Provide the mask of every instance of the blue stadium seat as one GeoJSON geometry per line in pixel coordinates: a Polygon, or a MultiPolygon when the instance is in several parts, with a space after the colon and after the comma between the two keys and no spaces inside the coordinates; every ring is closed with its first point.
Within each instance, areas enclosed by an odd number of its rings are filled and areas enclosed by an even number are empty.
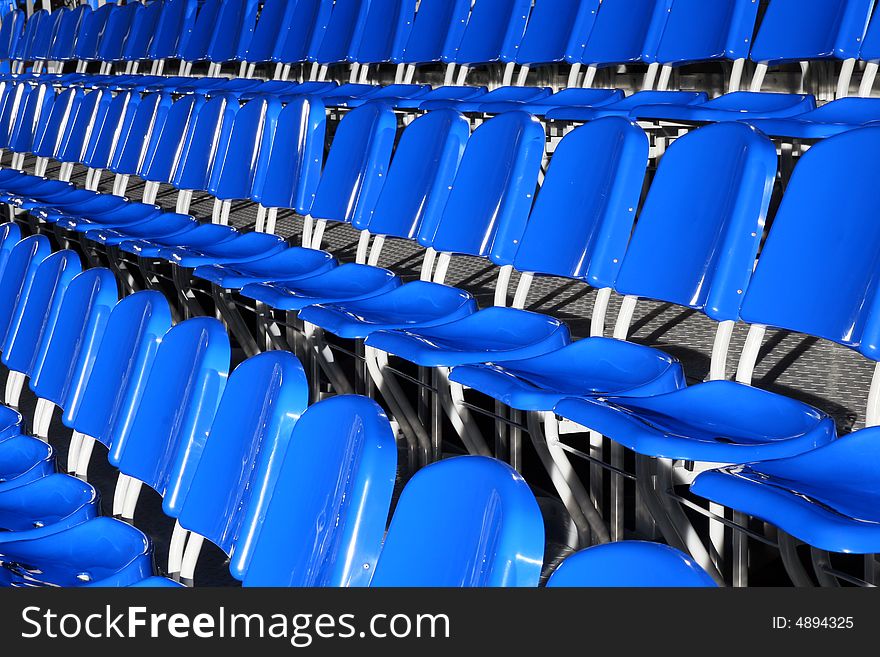
{"type": "Polygon", "coordinates": [[[518,473],[502,462],[479,456],[464,456],[441,461],[418,471],[404,489],[394,512],[371,584],[380,587],[498,587],[533,587],[538,584],[544,549],[544,530],[541,512],[529,487],[518,473]]]}
{"type": "Polygon", "coordinates": [[[871,122],[880,120],[880,99],[849,97],[835,100],[816,109],[787,119],[761,119],[747,120],[746,122],[770,136],[797,139],[823,139],[864,125],[871,122]]]}
{"type": "Polygon", "coordinates": [[[22,10],[16,9],[5,14],[0,22],[0,60],[11,60],[18,49],[18,42],[22,37],[25,24],[25,14],[22,10]]]}
{"type": "MultiPolygon", "coordinates": [[[[531,7],[531,0],[483,0],[473,5],[461,40],[452,61],[466,68],[496,62],[514,62],[519,46],[524,34],[531,7]]],[[[458,84],[464,82],[460,72],[458,84]]]]}
{"type": "Polygon", "coordinates": [[[515,59],[516,63],[525,66],[533,67],[544,64],[565,62],[571,64],[581,61],[584,48],[592,30],[601,3],[597,0],[538,0],[532,8],[522,40],[518,47],[515,59]]]}
{"type": "Polygon", "coordinates": [[[414,67],[415,65],[441,62],[448,63],[452,62],[466,28],[471,4],[468,0],[422,0],[417,11],[411,32],[398,62],[414,67]]]}
{"type": "Polygon", "coordinates": [[[192,30],[198,5],[198,0],[164,0],[158,22],[147,52],[147,58],[158,62],[170,58],[179,58],[181,54],[181,49],[188,39],[192,30]]]}
{"type": "Polygon", "coordinates": [[[156,36],[165,6],[165,2],[153,2],[141,7],[133,17],[129,32],[124,42],[120,60],[128,62],[137,62],[149,59],[149,51],[156,36]]]}
{"type": "Polygon", "coordinates": [[[547,583],[547,587],[655,587],[668,588],[691,587],[712,587],[717,586],[713,579],[684,553],[666,545],[641,541],[622,541],[587,548],[567,557],[553,573],[547,583]]]}

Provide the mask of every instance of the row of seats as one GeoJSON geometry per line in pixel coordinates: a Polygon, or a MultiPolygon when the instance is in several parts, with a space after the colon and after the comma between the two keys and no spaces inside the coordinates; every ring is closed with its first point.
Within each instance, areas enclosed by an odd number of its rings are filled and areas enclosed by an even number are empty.
{"type": "MultiPolygon", "coordinates": [[[[268,352],[244,361],[230,373],[231,347],[222,323],[212,318],[193,318],[172,326],[167,302],[158,292],[140,291],[117,302],[115,278],[107,268],[82,269],[78,254],[67,249],[52,253],[46,236],[21,237],[17,224],[1,225],[0,324],[4,329],[1,361],[11,371],[27,375],[39,403],[34,423],[48,428],[47,403],[62,408],[64,424],[74,432],[69,451],[77,477],[55,472],[53,447],[22,432],[22,416],[3,405],[0,445],[0,583],[16,586],[176,586],[192,580],[202,542],[208,538],[230,556],[230,572],[247,586],[535,586],[539,580],[544,549],[542,513],[524,480],[505,463],[482,457],[458,457],[425,468],[405,486],[385,535],[397,465],[395,439],[383,411],[371,399],[339,395],[308,408],[305,375],[298,360],[287,351],[268,352]],[[178,579],[153,576],[150,539],[131,524],[143,483],[162,494],[164,512],[177,520],[166,572],[178,579]],[[99,493],[84,480],[83,456],[92,449],[83,437],[103,443],[120,474],[112,508],[119,519],[98,516],[99,493]],[[434,513],[425,513],[427,500],[443,500],[434,513]]],[[[550,579],[549,586],[621,585],[712,586],[712,580],[685,556],[659,544],[629,543],[584,551],[568,559],[550,579]]]]}
{"type": "Polygon", "coordinates": [[[189,72],[192,62],[211,61],[210,74],[227,62],[264,63],[316,65],[311,74],[324,76],[328,65],[354,63],[351,81],[368,80],[370,65],[389,63],[404,66],[394,82],[412,82],[416,65],[443,62],[451,65],[444,84],[463,84],[471,67],[495,63],[506,65],[502,84],[512,83],[515,66],[521,66],[517,84],[525,84],[530,68],[560,63],[573,65],[567,86],[578,87],[579,71],[587,66],[583,86],[591,87],[597,70],[638,63],[650,67],[642,88],[666,89],[675,69],[698,62],[736,62],[728,89],[739,90],[745,60],[750,59],[762,72],[752,80],[752,89],[760,88],[767,67],[797,61],[845,61],[837,96],[846,95],[856,59],[869,62],[861,95],[869,94],[880,56],[879,27],[867,28],[874,0],[772,0],[756,31],[759,8],[757,0],[728,0],[710,3],[680,0],[537,0],[485,0],[469,1],[423,0],[415,12],[415,0],[370,0],[335,3],[329,0],[207,1],[200,6],[193,0],[159,0],[147,4],[107,5],[93,12],[87,5],[70,10],[38,11],[26,21],[21,10],[6,15],[0,27],[0,58],[17,62],[77,62],[130,63],[176,59],[185,63],[181,71],[189,72]],[[803,25],[803,30],[791,30],[791,24],[803,25]],[[457,77],[452,76],[457,65],[462,67],[457,77]]]}
{"type": "MultiPolygon", "coordinates": [[[[799,331],[848,345],[875,361],[873,304],[876,234],[864,220],[874,203],[868,177],[876,165],[877,128],[863,128],[820,142],[803,157],[791,180],[753,274],[776,170],[776,150],[762,134],[737,122],[701,128],[676,141],[663,157],[630,239],[647,157],[646,136],[629,121],[613,117],[592,121],[568,134],[556,149],[537,199],[532,199],[544,148],[544,129],[525,113],[509,112],[485,122],[470,135],[467,121],[450,110],[433,110],[409,124],[395,149],[396,118],[386,105],[372,104],[346,114],[335,135],[314,195],[304,241],[308,258],[322,258],[321,270],[301,268],[294,279],[285,267],[303,265],[305,254],[267,236],[228,232],[218,243],[205,230],[194,244],[189,237],[205,227],[185,217],[179,234],[157,236],[171,218],[157,209],[11,171],[0,179],[9,201],[42,222],[88,235],[97,225],[132,248],[215,284],[284,311],[299,311],[301,320],[346,338],[365,339],[379,389],[402,428],[406,423],[416,449],[424,449],[424,438],[387,380],[388,353],[425,367],[450,369],[452,383],[476,389],[520,410],[541,413],[551,431],[555,413],[599,432],[645,456],[707,463],[733,463],[791,456],[804,460],[823,444],[843,462],[863,443],[837,439],[830,418],[804,404],[748,386],[766,325],[799,331]],[[679,363],[664,353],[623,341],[638,297],[661,300],[705,313],[719,322],[720,349],[709,382],[686,387],[679,363]],[[534,275],[567,276],[626,297],[612,338],[604,338],[604,322],[595,321],[595,336],[569,344],[568,330],[557,320],[522,310],[534,275]],[[347,270],[319,252],[323,221],[347,221],[374,237],[416,238],[425,248],[427,280],[404,284],[375,260],[347,270]],[[514,267],[527,275],[512,304],[479,310],[468,293],[442,285],[442,272],[452,254],[481,255],[500,267],[499,276],[514,267]],[[734,382],[725,381],[725,336],[740,318],[755,326],[734,382]],[[351,297],[351,287],[376,275],[386,284],[351,297]],[[825,228],[829,214],[835,215],[840,238],[829,245],[825,228]],[[810,275],[818,261],[826,268],[822,281],[810,275]],[[692,196],[681,195],[683,180],[695,187],[692,196]],[[381,221],[406,222],[385,232],[381,221]]],[[[206,101],[195,96],[169,103],[162,131],[178,106],[187,120],[177,141],[160,140],[152,111],[146,105],[139,132],[127,133],[122,145],[171,144],[176,164],[201,161],[201,174],[219,181],[229,165],[236,180],[259,181],[259,163],[273,156],[274,141],[252,136],[266,121],[250,118],[237,132],[238,116],[273,117],[271,98],[241,107],[220,96],[206,101]],[[220,133],[220,147],[206,137],[220,133]]],[[[769,492],[760,501],[795,491],[803,523],[836,537],[839,551],[852,551],[852,536],[875,537],[860,510],[848,506],[848,489],[826,479],[816,483],[804,469],[802,487],[773,485],[773,466],[746,478],[739,467],[726,473],[731,480],[769,492]]],[[[670,543],[677,539],[701,561],[700,548],[686,539],[671,508],[654,508],[670,543]]],[[[487,451],[465,421],[461,434],[471,452],[487,451]]],[[[97,147],[102,132],[58,128],[58,135],[87,135],[97,147]]],[[[728,499],[721,502],[767,519],[773,510],[744,508],[728,499]]],[[[301,120],[299,145],[315,124],[301,120]]],[[[699,488],[719,473],[698,476],[694,490],[699,488]]],[[[301,98],[298,117],[315,101],[301,98]]],[[[92,126],[88,111],[81,126],[92,126]]]]}

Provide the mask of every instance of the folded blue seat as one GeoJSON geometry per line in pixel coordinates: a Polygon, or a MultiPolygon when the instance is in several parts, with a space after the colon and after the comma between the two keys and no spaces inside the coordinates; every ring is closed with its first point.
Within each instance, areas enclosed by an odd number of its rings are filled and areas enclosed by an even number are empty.
{"type": "MultiPolygon", "coordinates": [[[[611,396],[562,400],[555,409],[558,414],[596,430],[643,454],[672,459],[722,463],[735,463],[793,456],[825,444],[836,438],[834,423],[826,414],[805,404],[749,385],[764,329],[769,326],[815,335],[861,351],[874,361],[872,308],[874,303],[875,242],[880,234],[862,220],[872,201],[865,196],[845,194],[840,190],[868,189],[867,176],[878,149],[880,129],[864,128],[826,139],[809,150],[795,169],[749,285],[735,285],[741,318],[753,327],[737,373],[737,381],[717,380],[694,385],[679,391],[637,400],[611,396]],[[832,247],[827,240],[826,222],[832,207],[839,233],[832,247]],[[824,274],[819,282],[806,278],[817,262],[822,262],[824,274]],[[821,313],[817,311],[814,299],[818,293],[823,300],[821,313]],[[841,161],[850,162],[852,167],[838,168],[841,161]]],[[[617,284],[624,287],[628,273],[625,264],[617,284]]],[[[659,248],[655,237],[650,249],[659,248]]]]}
{"type": "Polygon", "coordinates": [[[846,97],[838,99],[813,110],[785,119],[745,119],[746,122],[770,136],[798,139],[823,139],[864,125],[871,122],[880,120],[880,99],[872,98],[846,97]]]}
{"type": "Polygon", "coordinates": [[[0,59],[10,61],[17,50],[17,45],[23,34],[25,23],[25,12],[18,9],[13,9],[4,15],[0,24],[0,59]]]}
{"type": "Polygon", "coordinates": [[[55,37],[49,49],[48,60],[56,62],[66,62],[74,59],[76,41],[82,25],[86,18],[92,14],[92,8],[87,4],[80,5],[71,9],[63,15],[55,37]]]}
{"type": "Polygon", "coordinates": [[[134,63],[149,59],[149,50],[158,33],[158,28],[167,4],[166,2],[155,2],[145,5],[141,5],[133,17],[130,29],[124,41],[120,57],[122,61],[134,63]]]}
{"type": "Polygon", "coordinates": [[[105,26],[100,35],[97,50],[96,57],[102,64],[102,71],[109,72],[111,63],[123,61],[123,51],[137,15],[146,8],[140,3],[132,3],[121,6],[117,6],[111,12],[105,26]]]}
{"type": "Polygon", "coordinates": [[[148,48],[146,59],[160,62],[166,59],[175,59],[180,58],[181,47],[185,44],[192,31],[196,13],[199,5],[198,0],[165,0],[162,4],[161,13],[155,31],[148,48]]]}
{"type": "Polygon", "coordinates": [[[590,547],[568,556],[553,573],[547,583],[547,587],[649,587],[670,588],[693,587],[717,587],[716,582],[685,553],[663,544],[640,541],[628,540],[590,547]]]}
{"type": "Polygon", "coordinates": [[[540,509],[528,485],[519,473],[503,462],[480,456],[462,456],[434,463],[417,472],[406,486],[396,506],[370,586],[383,587],[533,587],[538,585],[544,555],[544,527],[540,509]]]}
{"type": "Polygon", "coordinates": [[[101,38],[107,27],[111,17],[115,12],[115,4],[106,4],[83,16],[76,36],[72,58],[78,62],[77,72],[84,72],[86,64],[98,60],[98,51],[101,38]]]}
{"type": "MultiPolygon", "coordinates": [[[[539,88],[533,87],[501,86],[483,95],[469,98],[452,98],[448,97],[431,100],[424,100],[419,105],[419,109],[429,111],[439,109],[454,109],[461,112],[481,112],[484,105],[495,106],[495,104],[508,103],[511,110],[519,109],[519,104],[529,105],[548,97],[552,95],[552,89],[548,87],[539,88]]],[[[607,94],[600,94],[601,98],[607,94]]]]}

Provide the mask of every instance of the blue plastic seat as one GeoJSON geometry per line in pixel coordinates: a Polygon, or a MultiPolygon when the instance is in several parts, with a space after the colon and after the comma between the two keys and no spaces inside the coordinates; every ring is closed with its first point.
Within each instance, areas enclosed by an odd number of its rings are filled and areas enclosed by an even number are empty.
{"type": "Polygon", "coordinates": [[[472,66],[502,61],[511,62],[515,60],[518,48],[525,32],[531,6],[531,0],[483,0],[473,5],[463,34],[452,61],[465,66],[472,66]]]}
{"type": "MultiPolygon", "coordinates": [[[[506,264],[509,250],[514,249],[526,220],[532,187],[537,175],[538,158],[543,147],[543,131],[534,119],[523,113],[511,112],[487,121],[476,130],[468,141],[445,206],[437,205],[420,220],[419,242],[438,251],[489,258],[497,264],[506,264]],[[485,173],[485,162],[495,162],[495,174],[490,178],[485,173]]],[[[467,316],[476,310],[475,299],[466,292],[440,283],[422,280],[409,283],[384,294],[366,299],[330,305],[322,304],[302,311],[300,318],[344,337],[362,338],[380,329],[438,325],[467,316]]],[[[390,193],[384,200],[390,201],[395,197],[390,193]]]]}
{"type": "Polygon", "coordinates": [[[208,61],[217,64],[233,61],[241,61],[254,33],[259,8],[257,0],[227,0],[222,3],[206,53],[208,61]]]}
{"type": "Polygon", "coordinates": [[[324,66],[354,61],[354,47],[358,42],[363,31],[367,12],[370,2],[365,0],[353,0],[345,3],[334,3],[318,47],[312,60],[324,66]]]}
{"type": "Polygon", "coordinates": [[[74,59],[74,53],[77,36],[84,21],[93,11],[88,4],[77,6],[65,14],[60,24],[54,40],[50,47],[49,56],[50,61],[69,61],[74,59]]]}
{"type": "Polygon", "coordinates": [[[841,553],[872,554],[880,551],[880,516],[877,512],[880,494],[877,449],[878,428],[870,427],[839,438],[823,447],[794,456],[777,460],[728,467],[703,473],[691,484],[691,491],[700,496],[773,524],[789,534],[822,550],[841,553]]]}
{"type": "Polygon", "coordinates": [[[511,100],[495,102],[485,102],[479,106],[480,111],[490,114],[514,110],[518,109],[537,116],[543,116],[555,108],[564,107],[592,108],[608,105],[615,105],[624,99],[624,95],[622,91],[614,89],[569,88],[533,101],[515,101],[511,100]]]}
{"type": "MultiPolygon", "coordinates": [[[[880,234],[864,217],[873,202],[866,193],[851,197],[843,189],[866,189],[880,139],[880,128],[862,128],[821,141],[802,157],[791,179],[750,282],[731,286],[742,300],[740,315],[745,322],[806,333],[857,349],[874,361],[878,358],[874,345],[874,327],[868,312],[873,308],[877,257],[875,246],[880,234]],[[827,218],[833,210],[837,229],[833,246],[827,239],[827,218]],[[822,263],[823,274],[818,281],[809,275],[817,263],[822,263]],[[823,300],[821,311],[817,312],[816,295],[823,300]]],[[[682,390],[650,398],[632,399],[613,397],[561,401],[555,412],[612,437],[640,453],[676,459],[722,463],[736,463],[792,456],[822,446],[835,438],[834,422],[826,414],[803,403],[741,383],[719,380],[698,384],[682,390]]],[[[625,287],[628,274],[625,262],[618,285],[625,287]]]]}
{"type": "Polygon", "coordinates": [[[114,4],[105,5],[84,16],[77,34],[74,46],[74,59],[85,62],[98,60],[98,50],[101,38],[115,9],[114,4]]]}
{"type": "Polygon", "coordinates": [[[464,456],[437,462],[418,471],[404,488],[395,510],[370,586],[426,587],[473,587],[494,586],[533,587],[538,584],[544,551],[544,530],[541,512],[527,484],[517,472],[502,462],[479,456],[464,456]]]}
{"type": "Polygon", "coordinates": [[[132,21],[130,30],[125,39],[120,57],[122,61],[135,62],[149,59],[149,49],[158,31],[158,27],[167,3],[163,2],[154,2],[141,7],[135,14],[132,21]]]}
{"type": "Polygon", "coordinates": [[[208,0],[202,3],[197,3],[198,9],[193,20],[192,27],[185,37],[181,37],[180,44],[176,54],[179,59],[188,62],[206,61],[208,54],[208,49],[214,36],[218,18],[224,4],[223,0],[208,0]]]}
{"type": "Polygon", "coordinates": [[[198,0],[165,0],[162,4],[162,8],[158,22],[147,52],[147,59],[158,61],[169,58],[175,58],[179,56],[181,46],[185,43],[189,36],[198,6],[198,0]]]}
{"type": "MultiPolygon", "coordinates": [[[[314,61],[328,23],[333,3],[327,0],[286,0],[280,4],[287,5],[286,9],[291,17],[286,23],[286,29],[282,29],[278,39],[272,43],[274,46],[269,57],[269,61],[287,64],[314,61]]],[[[246,57],[247,61],[259,61],[249,53],[246,57]]],[[[267,11],[268,3],[263,11],[267,11]]]]}
{"type": "Polygon", "coordinates": [[[823,139],[864,125],[871,122],[880,120],[880,99],[849,97],[830,102],[816,109],[788,119],[750,119],[745,121],[768,135],[800,139],[823,139]]]}
{"type": "Polygon", "coordinates": [[[439,109],[454,109],[461,112],[481,112],[484,105],[493,105],[497,103],[523,103],[530,104],[550,96],[553,91],[548,87],[541,88],[504,86],[493,90],[484,95],[469,99],[451,98],[431,100],[425,100],[419,105],[420,109],[428,111],[439,109]]]}
{"type": "Polygon", "coordinates": [[[0,59],[7,60],[11,60],[17,49],[17,44],[23,33],[25,22],[25,12],[18,9],[14,9],[4,15],[0,24],[0,59]]]}
{"type": "Polygon", "coordinates": [[[739,91],[726,94],[699,104],[685,106],[644,104],[633,109],[630,115],[634,118],[643,119],[658,119],[672,121],[683,121],[689,123],[702,123],[728,121],[736,121],[746,119],[771,119],[793,117],[815,110],[816,106],[815,98],[810,94],[797,94],[739,91]]]}
{"type": "Polygon", "coordinates": [[[106,63],[122,61],[123,57],[123,50],[137,14],[144,10],[144,6],[138,2],[117,7],[112,11],[100,36],[96,56],[99,61],[106,63]]]}
{"type": "Polygon", "coordinates": [[[671,0],[603,0],[596,15],[592,28],[581,55],[581,63],[599,68],[622,64],[632,64],[637,63],[650,64],[656,62],[656,51],[668,16],[671,0]]]}
{"type": "Polygon", "coordinates": [[[642,541],[622,541],[587,548],[567,557],[551,576],[547,583],[547,587],[655,587],[668,588],[691,587],[715,587],[715,583],[710,576],[684,553],[666,545],[642,541]]]}
{"type": "Polygon", "coordinates": [[[35,276],[40,265],[51,253],[51,247],[48,238],[43,235],[35,235],[23,239],[12,248],[0,281],[0,336],[5,343],[11,327],[16,327],[20,319],[20,314],[17,310],[27,298],[30,292],[35,276]]]}
{"type": "Polygon", "coordinates": [[[592,30],[600,4],[597,0],[538,0],[532,8],[525,31],[516,53],[515,59],[516,63],[533,67],[537,65],[564,62],[571,64],[581,61],[583,51],[592,30]]]}
{"type": "Polygon", "coordinates": [[[640,91],[621,100],[608,104],[600,103],[598,107],[560,106],[546,112],[546,117],[550,119],[584,121],[592,120],[606,116],[619,116],[626,117],[638,114],[641,106],[659,104],[686,107],[704,102],[708,97],[704,92],[682,91],[640,91]]]}
{"type": "Polygon", "coordinates": [[[399,60],[410,34],[414,20],[416,5],[415,0],[371,0],[367,8],[362,29],[357,42],[352,45],[353,57],[354,61],[365,65],[385,63],[399,60]]]}
{"type": "Polygon", "coordinates": [[[422,104],[429,102],[436,101],[446,102],[449,101],[472,101],[486,95],[488,91],[487,87],[467,86],[443,86],[431,90],[424,94],[413,98],[399,98],[394,100],[394,106],[398,109],[414,109],[421,108],[422,104]]]}
{"type": "Polygon", "coordinates": [[[376,403],[364,397],[344,395],[327,399],[309,408],[295,426],[252,556],[243,580],[244,586],[366,586],[373,576],[385,530],[397,468],[397,451],[390,425],[384,413],[376,403]]]}

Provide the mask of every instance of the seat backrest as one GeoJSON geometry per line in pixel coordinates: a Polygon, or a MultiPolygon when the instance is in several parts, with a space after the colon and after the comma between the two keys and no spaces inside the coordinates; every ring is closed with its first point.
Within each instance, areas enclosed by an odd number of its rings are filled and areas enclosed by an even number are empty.
{"type": "Polygon", "coordinates": [[[44,10],[39,10],[27,19],[21,39],[19,39],[16,49],[14,59],[23,61],[27,61],[30,54],[33,48],[33,44],[38,39],[41,24],[44,17],[48,17],[48,13],[44,10]]]}
{"type": "Polygon", "coordinates": [[[873,18],[870,23],[866,32],[861,48],[859,57],[863,60],[868,61],[875,61],[880,60],[880,12],[875,11],[873,18]]]}
{"type": "Polygon", "coordinates": [[[31,152],[39,125],[47,121],[54,101],[54,90],[50,84],[40,84],[31,89],[18,111],[10,133],[9,148],[15,152],[26,153],[31,152]]]}
{"type": "Polygon", "coordinates": [[[385,178],[395,139],[397,124],[395,114],[386,104],[368,103],[349,112],[341,121],[334,136],[310,213],[316,218],[344,222],[356,222],[373,208],[385,178]]]}
{"type": "Polygon", "coordinates": [[[532,0],[481,0],[473,5],[464,33],[453,60],[455,63],[473,65],[501,61],[514,61],[518,47],[525,31],[532,0]]]}
{"type": "Polygon", "coordinates": [[[62,419],[67,426],[95,439],[109,447],[114,433],[122,436],[129,427],[132,414],[143,394],[148,373],[162,338],[172,324],[168,303],[161,293],[151,290],[138,292],[122,299],[111,312],[91,370],[83,385],[72,386],[65,404],[62,419]]]}
{"type": "Polygon", "coordinates": [[[511,111],[497,116],[480,125],[469,139],[444,210],[435,224],[431,217],[425,217],[419,231],[418,242],[437,251],[487,257],[499,265],[511,264],[531,208],[545,146],[545,134],[541,123],[525,112],[511,111]]]}
{"type": "Polygon", "coordinates": [[[537,0],[530,14],[525,33],[518,48],[515,61],[520,64],[541,64],[564,61],[570,63],[580,62],[600,5],[599,0],[537,0]]]}
{"type": "Polygon", "coordinates": [[[13,313],[9,328],[2,346],[2,362],[11,370],[31,375],[35,362],[38,348],[46,332],[51,329],[57,319],[63,296],[73,277],[81,272],[81,264],[78,254],[71,250],[61,250],[46,257],[38,266],[29,293],[20,299],[13,313]]]}
{"type": "Polygon", "coordinates": [[[53,61],[65,61],[73,59],[75,55],[76,38],[80,31],[83,23],[92,12],[91,6],[86,4],[77,6],[64,15],[49,51],[49,59],[53,61]]]}
{"type": "Polygon", "coordinates": [[[45,121],[41,121],[34,139],[33,154],[39,157],[54,157],[58,150],[70,118],[76,114],[76,108],[82,100],[84,94],[81,88],[71,88],[61,92],[55,97],[45,121]]]}
{"type": "Polygon", "coordinates": [[[349,0],[348,2],[334,3],[327,25],[316,53],[315,62],[326,65],[353,61],[353,54],[352,46],[358,42],[360,33],[363,29],[367,10],[371,0],[349,0]]]}
{"type": "Polygon", "coordinates": [[[112,94],[108,91],[98,89],[86,93],[81,102],[75,108],[77,113],[68,120],[66,129],[56,156],[59,161],[66,162],[81,162],[92,132],[93,127],[98,124],[101,116],[105,114],[112,99],[112,94]]]}
{"type": "Polygon", "coordinates": [[[84,17],[77,35],[74,47],[74,58],[83,61],[91,61],[97,59],[99,43],[106,29],[109,20],[116,8],[114,4],[105,4],[84,17]]]}
{"type": "Polygon", "coordinates": [[[135,112],[140,101],[140,95],[129,92],[119,92],[108,105],[105,113],[99,117],[100,122],[93,127],[89,142],[86,146],[82,161],[85,165],[97,169],[106,169],[109,165],[117,142],[120,129],[124,124],[126,120],[130,121],[135,112]]]}
{"type": "Polygon", "coordinates": [[[333,0],[289,0],[291,15],[286,28],[282,30],[270,57],[270,61],[285,63],[296,63],[315,60],[329,20],[333,6],[333,0]]]}
{"type": "Polygon", "coordinates": [[[0,344],[4,344],[8,332],[15,319],[16,310],[19,305],[28,295],[38,268],[42,261],[51,254],[51,247],[48,238],[44,235],[34,235],[23,239],[14,246],[11,251],[0,279],[0,344]]]}
{"type": "Polygon", "coordinates": [[[648,156],[648,140],[643,131],[628,120],[618,117],[607,117],[585,124],[565,136],[554,151],[546,176],[537,197],[513,263],[519,271],[582,279],[599,288],[612,286],[619,270],[633,226],[644,179],[648,156]]]}
{"type": "Polygon", "coordinates": [[[371,586],[439,587],[536,586],[540,576],[544,550],[544,525],[539,507],[528,485],[516,471],[502,461],[480,456],[462,456],[436,462],[418,471],[407,484],[397,504],[372,581],[371,586]]]}
{"type": "Polygon", "coordinates": [[[47,61],[53,37],[64,14],[56,11],[41,18],[35,37],[27,54],[28,59],[32,61],[47,61]]]}
{"type": "Polygon", "coordinates": [[[748,286],[762,234],[777,169],[776,150],[770,141],[756,130],[739,123],[720,123],[701,128],[675,141],[662,158],[640,215],[620,270],[615,287],[620,293],[660,300],[701,311],[716,321],[737,320],[744,293],[748,286]]]}
{"type": "MultiPolygon", "coordinates": [[[[255,63],[271,61],[273,52],[279,47],[281,41],[292,27],[297,8],[298,2],[285,0],[266,0],[261,9],[253,32],[245,48],[243,57],[245,61],[255,63]]],[[[296,25],[296,29],[309,30],[307,25],[296,25]]],[[[317,7],[317,2],[313,2],[313,6],[317,7]]]]}
{"type": "Polygon", "coordinates": [[[208,48],[214,36],[217,22],[224,0],[206,0],[199,4],[191,30],[184,39],[182,36],[178,53],[180,59],[191,62],[203,60],[207,57],[208,48]]]}
{"type": "Polygon", "coordinates": [[[387,521],[397,468],[397,451],[391,427],[383,411],[374,401],[361,396],[345,395],[330,398],[309,407],[295,426],[244,581],[245,586],[343,587],[368,585],[375,569],[387,521]]]}
{"type": "Polygon", "coordinates": [[[452,62],[466,28],[471,4],[470,0],[421,0],[415,18],[413,26],[399,61],[408,64],[430,63],[439,61],[452,62]]]}
{"type": "Polygon", "coordinates": [[[880,224],[872,220],[880,194],[871,182],[870,169],[880,163],[880,127],[871,127],[845,133],[818,143],[801,159],[792,175],[762,251],[742,307],[742,316],[745,321],[801,332],[862,350],[870,359],[879,360],[877,320],[872,314],[878,306],[877,292],[880,275],[880,224]]]}
{"type": "Polygon", "coordinates": [[[126,41],[131,31],[134,20],[139,13],[144,10],[144,5],[138,2],[134,2],[121,6],[117,6],[111,13],[100,39],[97,52],[98,59],[103,62],[121,61],[126,41]]]}
{"type": "Polygon", "coordinates": [[[373,210],[354,225],[358,228],[365,228],[376,234],[411,239],[415,238],[424,219],[434,222],[445,206],[470,132],[469,122],[457,111],[440,109],[426,114],[414,120],[404,131],[397,146],[383,187],[373,210]]]}
{"type": "Polygon", "coordinates": [[[163,336],[148,376],[143,395],[126,431],[118,431],[121,427],[115,427],[109,457],[110,462],[124,473],[145,483],[161,494],[166,492],[170,473],[177,460],[197,462],[224,390],[230,367],[231,348],[225,327],[215,318],[197,317],[185,321],[175,326],[163,336]]]}
{"type": "Polygon", "coordinates": [[[656,61],[656,53],[672,0],[604,0],[601,4],[582,55],[582,63],[599,67],[620,64],[639,62],[649,64],[656,61]]]}
{"type": "Polygon", "coordinates": [[[122,124],[108,169],[119,174],[132,174],[143,173],[142,168],[160,145],[159,137],[161,129],[172,107],[172,95],[155,93],[141,97],[133,113],[126,113],[126,120],[122,124]]]}
{"type": "Polygon", "coordinates": [[[238,103],[224,96],[217,96],[204,103],[194,115],[188,125],[183,143],[179,145],[180,153],[177,166],[174,172],[172,183],[180,189],[199,190],[206,190],[209,184],[211,167],[217,152],[217,146],[227,140],[236,114],[239,110],[238,103]]]}
{"type": "Polygon", "coordinates": [[[9,81],[0,82],[3,86],[3,102],[2,111],[0,111],[0,147],[4,148],[8,147],[10,137],[11,137],[19,107],[26,101],[29,94],[31,93],[32,87],[25,83],[16,83],[9,81]]]}
{"type": "Polygon", "coordinates": [[[5,14],[0,25],[0,59],[11,59],[17,50],[19,40],[22,38],[25,26],[25,14],[22,10],[15,9],[5,14]]]}
{"type": "Polygon", "coordinates": [[[299,214],[304,215],[310,212],[321,177],[326,128],[326,111],[323,103],[316,97],[300,97],[290,101],[278,112],[274,133],[265,163],[258,166],[251,200],[270,208],[286,208],[295,210],[299,214]]]}
{"type": "Polygon", "coordinates": [[[758,13],[758,3],[751,0],[717,0],[711,3],[700,0],[673,0],[657,51],[657,60],[662,64],[678,65],[718,59],[734,60],[748,57],[758,13]]]}
{"type": "Polygon", "coordinates": [[[244,53],[254,32],[258,10],[258,0],[226,0],[222,4],[206,54],[209,61],[219,63],[240,59],[244,53]]]}
{"type": "Polygon", "coordinates": [[[711,587],[717,586],[710,576],[686,554],[667,545],[642,541],[629,540],[594,546],[568,556],[553,573],[547,583],[548,587],[711,587]]]}
{"type": "Polygon", "coordinates": [[[203,536],[231,555],[230,572],[239,579],[244,576],[276,481],[295,425],[308,405],[308,386],[301,364],[291,352],[269,351],[250,358],[236,368],[230,376],[211,429],[188,489],[184,491],[168,491],[162,506],[167,514],[178,519],[182,527],[203,536]],[[170,506],[173,499],[179,506],[170,506]]]}
{"type": "Polygon", "coordinates": [[[30,380],[30,387],[37,396],[48,400],[62,407],[69,396],[71,388],[83,387],[91,372],[97,350],[102,340],[109,316],[117,301],[117,284],[113,273],[105,268],[91,268],[77,275],[67,287],[56,320],[48,326],[38,348],[30,380]]]}
{"type": "Polygon", "coordinates": [[[414,20],[416,0],[371,0],[364,21],[364,26],[352,48],[354,61],[365,64],[380,63],[398,60],[409,37],[414,20]]]}
{"type": "Polygon", "coordinates": [[[252,195],[258,170],[266,166],[272,143],[276,137],[275,132],[278,116],[283,106],[279,99],[268,96],[261,96],[250,101],[237,111],[227,137],[217,145],[209,180],[208,191],[219,199],[246,199],[252,195]]]}
{"type": "Polygon", "coordinates": [[[12,250],[21,240],[21,230],[17,223],[7,222],[0,225],[0,279],[1,281],[7,263],[12,250]]]}
{"type": "Polygon", "coordinates": [[[179,56],[181,47],[187,40],[193,28],[198,6],[198,0],[164,0],[155,31],[147,52],[147,58],[154,60],[160,60],[179,56]]]}
{"type": "Polygon", "coordinates": [[[858,57],[861,45],[875,0],[772,0],[764,15],[753,45],[750,58],[756,62],[772,64],[823,59],[845,59],[858,57]],[[793,24],[799,27],[795,30],[790,29],[793,24]]]}
{"type": "Polygon", "coordinates": [[[129,32],[124,42],[121,57],[125,61],[136,61],[147,59],[149,49],[156,34],[163,10],[165,4],[161,1],[144,4],[134,15],[129,32]]]}

